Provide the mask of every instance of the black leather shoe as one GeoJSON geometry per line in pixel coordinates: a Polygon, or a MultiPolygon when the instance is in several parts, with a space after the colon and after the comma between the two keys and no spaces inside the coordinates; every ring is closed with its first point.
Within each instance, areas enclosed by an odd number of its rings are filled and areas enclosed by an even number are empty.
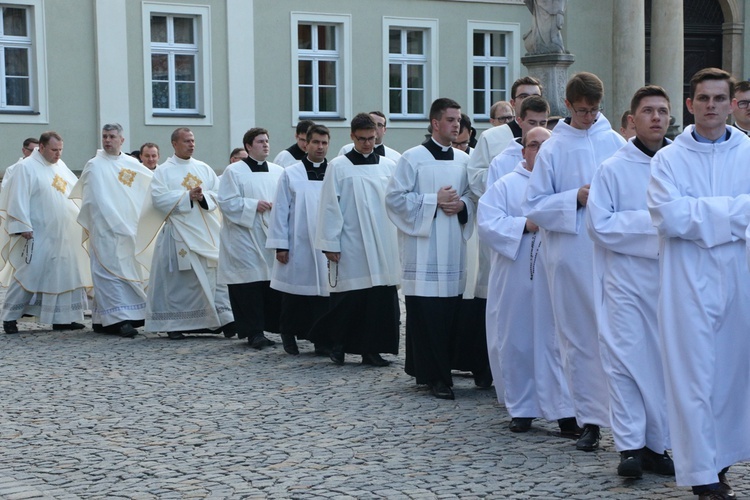
{"type": "Polygon", "coordinates": [[[84,329],[85,325],[75,322],[71,322],[73,323],[65,324],[53,324],[53,330],[57,331],[68,330],[77,330],[84,329]]]}
{"type": "Polygon", "coordinates": [[[584,427],[583,433],[576,443],[576,449],[587,452],[596,450],[599,446],[600,434],[600,430],[599,426],[592,424],[585,424],[584,427]]]}
{"type": "Polygon", "coordinates": [[[488,389],[492,387],[493,382],[493,378],[491,370],[488,364],[484,369],[474,373],[474,378],[475,386],[481,389],[488,389]]]}
{"type": "Polygon", "coordinates": [[[237,333],[235,322],[230,322],[222,327],[222,331],[225,338],[230,338],[234,337],[237,333]]]}
{"type": "Polygon", "coordinates": [[[381,367],[390,366],[391,362],[381,357],[379,353],[367,353],[362,355],[362,365],[368,365],[372,366],[381,367]]]}
{"type": "Polygon", "coordinates": [[[186,338],[186,336],[180,332],[167,332],[168,334],[169,339],[174,340],[181,340],[186,338]]]}
{"type": "Polygon", "coordinates": [[[134,338],[138,333],[137,329],[136,329],[129,323],[124,323],[119,329],[119,336],[125,338],[134,338]]]}
{"type": "Polygon", "coordinates": [[[532,424],[533,418],[512,418],[509,427],[509,431],[516,433],[521,433],[528,432],[530,429],[532,424]]]}
{"type": "Polygon", "coordinates": [[[575,417],[568,417],[564,418],[558,419],[558,423],[560,430],[560,436],[568,438],[578,438],[582,435],[583,431],[578,425],[575,417]]]}
{"type": "Polygon", "coordinates": [[[265,347],[269,347],[275,345],[275,342],[269,339],[262,333],[260,333],[251,338],[248,338],[249,345],[255,349],[261,350],[265,347]]]}
{"type": "Polygon", "coordinates": [[[442,381],[437,381],[431,385],[431,391],[434,397],[439,399],[454,400],[455,398],[454,394],[451,388],[442,381]]]}
{"type": "Polygon", "coordinates": [[[726,498],[735,499],[736,495],[733,489],[729,484],[727,480],[725,472],[720,472],[718,475],[720,486],[721,491],[725,494],[726,498]]]}
{"type": "Polygon", "coordinates": [[[641,478],[643,473],[642,460],[642,454],[640,449],[638,450],[625,450],[620,453],[621,457],[617,470],[619,476],[631,478],[641,478]]]}
{"type": "Polygon", "coordinates": [[[331,349],[328,345],[318,344],[314,344],[314,354],[317,356],[330,356],[331,350],[331,349]]]}
{"type": "Polygon", "coordinates": [[[643,470],[653,472],[656,474],[668,476],[675,476],[675,471],[674,464],[672,459],[666,450],[663,454],[657,453],[645,446],[641,451],[643,470]]]}
{"type": "Polygon", "coordinates": [[[296,340],[295,335],[291,334],[281,334],[282,345],[285,352],[291,355],[299,355],[299,349],[296,340]]]}
{"type": "Polygon", "coordinates": [[[336,346],[331,348],[329,356],[332,362],[338,365],[343,365],[345,361],[345,354],[342,346],[336,346]]]}
{"type": "Polygon", "coordinates": [[[8,334],[15,334],[19,332],[16,319],[11,321],[4,321],[3,324],[3,328],[5,333],[8,334]]]}
{"type": "Polygon", "coordinates": [[[731,500],[737,497],[733,494],[733,491],[731,496],[721,488],[719,489],[705,490],[699,493],[698,494],[698,500],[731,500]]]}

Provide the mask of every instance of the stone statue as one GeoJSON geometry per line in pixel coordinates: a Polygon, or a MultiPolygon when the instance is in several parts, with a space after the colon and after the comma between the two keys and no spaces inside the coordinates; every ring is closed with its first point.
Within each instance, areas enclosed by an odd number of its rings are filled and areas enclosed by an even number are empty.
{"type": "Polygon", "coordinates": [[[563,54],[567,53],[564,48],[561,33],[564,22],[564,13],[567,0],[523,0],[533,16],[532,29],[524,35],[524,43],[527,50],[527,55],[550,54],[563,54]]]}

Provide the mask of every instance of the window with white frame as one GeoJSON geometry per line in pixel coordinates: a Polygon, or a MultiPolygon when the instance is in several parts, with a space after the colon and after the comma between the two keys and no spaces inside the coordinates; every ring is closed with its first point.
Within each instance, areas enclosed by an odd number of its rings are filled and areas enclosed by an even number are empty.
{"type": "Polygon", "coordinates": [[[34,91],[32,81],[33,72],[32,61],[32,55],[33,45],[31,33],[31,10],[29,6],[0,4],[0,76],[0,110],[9,112],[18,111],[33,111],[34,99],[34,91]]]}
{"type": "Polygon", "coordinates": [[[490,118],[490,108],[494,102],[510,99],[510,86],[517,76],[518,60],[520,56],[518,46],[518,40],[520,29],[518,25],[506,23],[484,23],[469,21],[469,41],[470,60],[469,74],[471,107],[474,119],[486,120],[490,118]]]}
{"type": "Polygon", "coordinates": [[[210,123],[211,91],[209,29],[209,7],[144,2],[143,16],[144,34],[144,62],[146,90],[145,94],[146,122],[150,124],[172,123],[173,119],[193,118],[203,123],[210,123]]]}

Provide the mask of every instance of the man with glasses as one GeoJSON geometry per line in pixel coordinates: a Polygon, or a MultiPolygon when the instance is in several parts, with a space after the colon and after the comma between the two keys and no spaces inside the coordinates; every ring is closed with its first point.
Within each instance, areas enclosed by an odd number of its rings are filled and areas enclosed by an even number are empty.
{"type": "Polygon", "coordinates": [[[527,188],[524,205],[525,215],[540,226],[543,243],[547,250],[546,264],[555,321],[574,404],[577,422],[585,428],[576,445],[579,450],[592,451],[598,448],[600,436],[600,426],[609,426],[608,400],[609,395],[599,351],[598,331],[594,308],[593,283],[593,243],[586,233],[584,225],[590,182],[598,165],[626,143],[600,111],[600,104],[604,93],[602,81],[594,74],[582,72],[573,76],[566,85],[566,106],[571,116],[558,124],[553,134],[540,151],[527,188]]]}
{"type": "Polygon", "coordinates": [[[327,343],[332,346],[330,357],[336,365],[344,365],[346,352],[362,355],[362,365],[383,367],[390,364],[379,353],[398,354],[399,334],[399,308],[397,290],[399,279],[399,262],[396,229],[389,221],[385,209],[386,186],[395,169],[395,163],[375,153],[374,149],[377,137],[377,125],[367,113],[360,113],[351,120],[351,136],[355,148],[342,156],[338,156],[329,163],[321,189],[316,228],[315,247],[323,251],[328,261],[328,283],[330,294],[330,309],[311,329],[308,339],[316,343],[327,343]]]}
{"type": "Polygon", "coordinates": [[[310,120],[300,120],[296,126],[295,137],[296,142],[288,148],[282,151],[274,158],[273,163],[280,166],[285,167],[295,164],[301,160],[306,155],[306,135],[309,128],[314,125],[314,122],[310,120]]]}
{"type": "MultiPolygon", "coordinates": [[[[382,111],[375,110],[368,113],[370,117],[376,124],[376,143],[374,148],[374,152],[379,155],[387,158],[397,163],[400,158],[401,154],[395,150],[389,147],[384,145],[384,139],[387,129],[387,121],[385,115],[382,111]]],[[[338,154],[340,156],[344,155],[353,149],[355,143],[349,143],[342,147],[338,154]]]]}
{"type": "Polygon", "coordinates": [[[490,122],[493,127],[500,126],[511,122],[514,118],[514,111],[512,105],[507,101],[496,101],[490,109],[490,122]]]}
{"type": "Polygon", "coordinates": [[[735,84],[735,97],[732,104],[732,110],[735,123],[734,122],[734,127],[738,129],[750,137],[750,81],[740,81],[735,84]]]}

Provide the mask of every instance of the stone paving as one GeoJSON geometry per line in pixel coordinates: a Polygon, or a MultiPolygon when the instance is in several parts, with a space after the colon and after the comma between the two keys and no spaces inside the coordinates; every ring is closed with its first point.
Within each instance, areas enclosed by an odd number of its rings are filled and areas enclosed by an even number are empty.
{"type": "MultiPolygon", "coordinates": [[[[334,366],[328,359],[314,356],[310,345],[301,341],[301,356],[287,356],[279,345],[258,352],[242,341],[207,335],[172,342],[162,334],[143,334],[132,340],[85,331],[51,332],[31,323],[20,322],[20,335],[0,335],[0,499],[155,498],[490,498],[641,499],[696,498],[667,478],[647,474],[641,480],[623,480],[614,474],[618,459],[610,435],[605,432],[601,449],[592,453],[576,452],[573,441],[553,436],[557,425],[536,421],[529,434],[511,434],[507,429],[509,418],[493,391],[475,389],[471,377],[455,374],[456,401],[436,400],[403,372],[403,356],[385,356],[395,362],[388,368],[361,367],[358,356],[348,356],[345,366],[334,366]]],[[[746,463],[731,469],[729,477],[739,495],[750,492],[750,477],[746,463]]]]}

